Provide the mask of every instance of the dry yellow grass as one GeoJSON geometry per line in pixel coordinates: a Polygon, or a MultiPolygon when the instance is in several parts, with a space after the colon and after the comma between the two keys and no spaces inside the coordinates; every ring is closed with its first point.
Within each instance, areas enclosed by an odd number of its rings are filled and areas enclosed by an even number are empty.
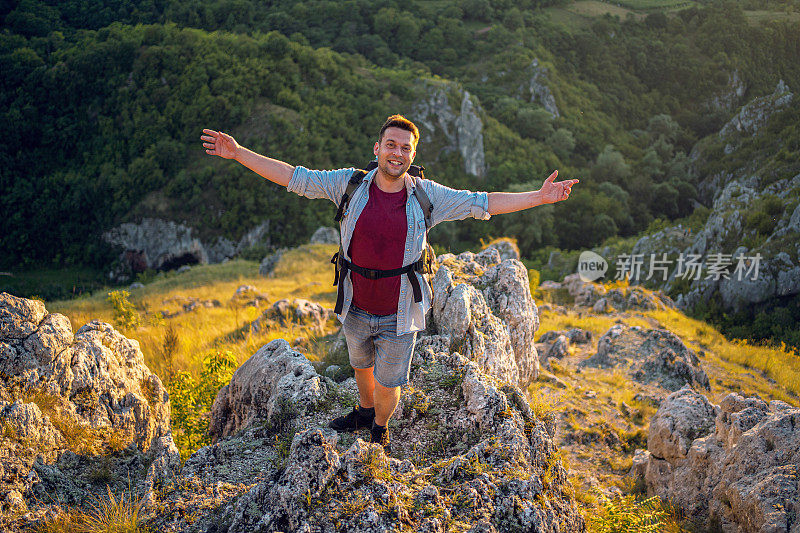
{"type": "Polygon", "coordinates": [[[754,345],[745,341],[729,340],[707,323],[690,318],[675,310],[649,312],[648,315],[662,323],[686,342],[705,351],[709,360],[725,371],[726,379],[719,378],[727,386],[720,387],[712,378],[712,387],[723,393],[732,387],[781,399],[797,406],[800,393],[800,355],[784,346],[775,347],[754,345]],[[774,385],[769,379],[775,380],[774,385]]]}
{"type": "MultiPolygon", "coordinates": [[[[261,346],[276,338],[285,338],[291,342],[305,338],[313,348],[317,335],[306,327],[296,326],[268,330],[259,334],[251,334],[243,328],[258,317],[265,308],[245,307],[231,304],[231,297],[240,285],[252,285],[269,298],[269,304],[283,298],[307,298],[331,308],[335,300],[335,291],[332,285],[332,272],[328,259],[336,250],[336,245],[306,245],[286,252],[277,266],[273,278],[265,278],[258,275],[258,262],[238,260],[216,265],[199,265],[182,274],[172,273],[159,277],[142,288],[131,291],[130,299],[142,316],[142,325],[134,330],[122,332],[139,342],[147,365],[163,378],[170,367],[164,353],[164,342],[167,335],[167,326],[171,325],[177,338],[172,355],[172,369],[188,371],[198,377],[204,355],[213,350],[231,350],[241,364],[261,346]],[[200,309],[168,319],[158,318],[159,310],[177,311],[180,307],[179,299],[219,300],[221,307],[200,309]]],[[[104,293],[97,293],[85,298],[47,303],[48,310],[66,315],[76,330],[92,319],[113,323],[113,313],[104,293]]],[[[320,354],[310,353],[310,359],[320,358],[320,354]]]]}
{"type": "Polygon", "coordinates": [[[39,533],[148,533],[149,529],[141,524],[139,514],[141,507],[141,502],[133,499],[129,493],[128,498],[123,494],[117,497],[107,485],[107,497],[97,497],[91,504],[88,510],[76,508],[64,508],[61,512],[39,524],[35,531],[39,533]]]}

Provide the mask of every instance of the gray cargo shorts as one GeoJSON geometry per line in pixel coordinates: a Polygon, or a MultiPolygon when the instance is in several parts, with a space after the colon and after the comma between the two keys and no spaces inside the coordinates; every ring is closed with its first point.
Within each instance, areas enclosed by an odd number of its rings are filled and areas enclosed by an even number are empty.
{"type": "Polygon", "coordinates": [[[408,381],[415,340],[416,332],[407,333],[397,336],[396,314],[384,316],[374,315],[355,306],[351,306],[344,320],[343,328],[348,348],[350,364],[354,369],[366,369],[374,366],[373,374],[376,381],[387,388],[402,386],[408,381]]]}

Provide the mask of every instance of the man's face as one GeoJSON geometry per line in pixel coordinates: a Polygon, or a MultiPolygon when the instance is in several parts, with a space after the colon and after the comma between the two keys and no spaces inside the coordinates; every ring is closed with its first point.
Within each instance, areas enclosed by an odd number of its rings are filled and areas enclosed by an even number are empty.
{"type": "Polygon", "coordinates": [[[415,155],[416,142],[411,132],[400,128],[390,127],[385,130],[380,142],[376,142],[374,146],[374,153],[377,157],[379,170],[385,175],[398,178],[403,176],[413,162],[415,155]]]}

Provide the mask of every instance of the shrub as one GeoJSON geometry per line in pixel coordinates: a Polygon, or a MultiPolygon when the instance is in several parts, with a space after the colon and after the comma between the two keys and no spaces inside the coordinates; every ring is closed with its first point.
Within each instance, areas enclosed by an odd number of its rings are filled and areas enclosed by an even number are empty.
{"type": "Polygon", "coordinates": [[[592,530],[598,533],[641,533],[660,532],[665,530],[665,522],[669,515],[658,498],[654,497],[638,502],[634,496],[622,496],[618,498],[602,500],[598,511],[589,515],[589,519],[592,526],[592,530]]]}
{"type": "Polygon", "coordinates": [[[203,365],[199,382],[195,380],[190,373],[184,371],[175,373],[168,382],[168,388],[172,410],[172,426],[174,438],[183,460],[200,447],[209,444],[208,427],[209,421],[208,416],[218,391],[229,382],[237,365],[235,355],[230,351],[217,350],[207,354],[203,361],[203,365]]]}
{"type": "Polygon", "coordinates": [[[108,293],[107,301],[111,304],[113,311],[113,318],[114,324],[118,329],[125,330],[134,330],[139,326],[141,321],[138,313],[135,309],[133,305],[128,299],[130,292],[123,290],[113,291],[108,293]]]}

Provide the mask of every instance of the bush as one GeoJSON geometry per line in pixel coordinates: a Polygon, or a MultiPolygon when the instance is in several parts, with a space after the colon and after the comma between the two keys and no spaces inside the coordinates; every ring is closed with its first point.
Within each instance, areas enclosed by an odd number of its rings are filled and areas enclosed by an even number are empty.
{"type": "Polygon", "coordinates": [[[172,426],[174,439],[184,462],[197,449],[210,443],[208,433],[209,413],[219,390],[229,382],[237,366],[237,362],[233,353],[227,350],[210,352],[204,359],[200,380],[196,381],[189,372],[178,372],[170,380],[167,387],[169,392],[172,410],[172,426]]]}
{"type": "Polygon", "coordinates": [[[134,330],[140,325],[141,320],[139,315],[133,305],[128,299],[130,292],[123,290],[113,291],[108,293],[107,300],[112,306],[114,316],[113,317],[114,325],[119,329],[127,331],[134,330]]]}
{"type": "Polygon", "coordinates": [[[594,531],[598,533],[653,533],[665,530],[665,522],[669,515],[661,502],[656,496],[642,501],[637,501],[634,496],[623,496],[619,498],[603,500],[597,512],[590,515],[589,519],[594,531]]]}

